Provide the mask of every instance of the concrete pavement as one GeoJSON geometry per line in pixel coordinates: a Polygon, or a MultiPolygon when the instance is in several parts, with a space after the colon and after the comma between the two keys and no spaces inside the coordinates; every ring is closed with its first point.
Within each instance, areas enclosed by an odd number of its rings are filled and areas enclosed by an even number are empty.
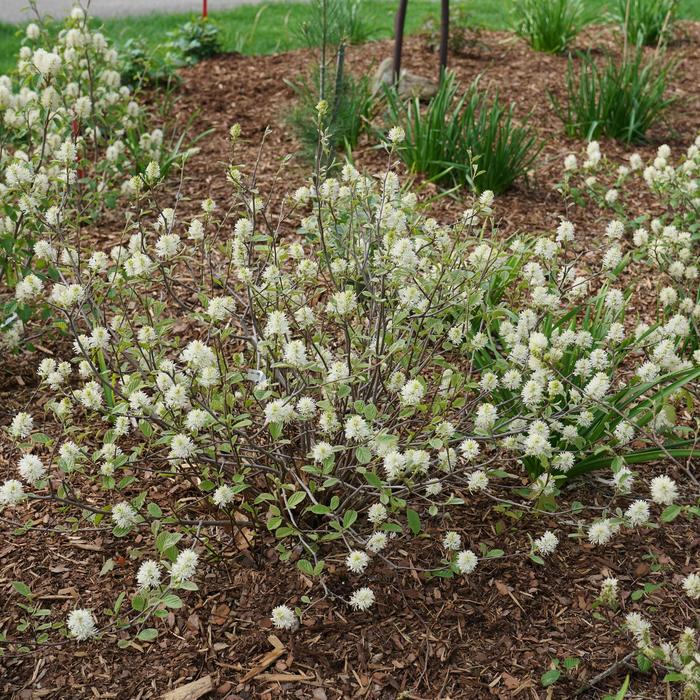
{"type": "MultiPolygon", "coordinates": [[[[91,0],[90,5],[90,15],[102,18],[153,13],[158,12],[166,13],[185,12],[201,13],[202,7],[202,0],[91,0]]],[[[12,23],[28,21],[34,16],[29,10],[27,0],[0,0],[0,21],[12,23]]],[[[74,4],[74,0],[37,0],[37,7],[42,15],[47,14],[59,19],[66,15],[74,4]]],[[[208,0],[209,12],[230,8],[246,4],[255,4],[261,0],[208,0]]],[[[87,5],[87,0],[83,0],[83,6],[87,5]]]]}

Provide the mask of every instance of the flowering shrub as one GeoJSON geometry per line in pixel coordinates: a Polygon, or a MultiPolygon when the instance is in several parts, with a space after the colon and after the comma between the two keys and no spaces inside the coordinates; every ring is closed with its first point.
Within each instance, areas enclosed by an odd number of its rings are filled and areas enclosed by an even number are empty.
{"type": "MultiPolygon", "coordinates": [[[[443,532],[435,516],[449,520],[460,506],[485,499],[514,517],[546,511],[556,516],[561,487],[579,473],[602,468],[609,480],[610,500],[592,519],[583,503],[564,509],[564,522],[578,516],[573,536],[603,546],[620,531],[699,514],[676,481],[662,473],[640,488],[635,464],[694,455],[690,418],[675,407],[692,404],[700,357],[688,340],[698,307],[685,304],[670,316],[664,311],[639,323],[627,316],[633,296],[621,286],[628,224],[617,212],[618,199],[605,194],[602,206],[611,207],[598,263],[588,265],[575,252],[576,227],[564,219],[553,233],[499,241],[492,227],[493,192],[485,191],[452,227],[420,214],[414,193],[403,191],[391,165],[404,134],[398,126],[389,132],[389,167],[381,177],[368,177],[347,164],[337,180],[319,171],[274,213],[234,157],[240,129],[232,127],[232,159],[226,174],[234,193],[229,206],[205,199],[198,215],[183,220],[175,208],[162,207],[163,177],[155,160],[128,181],[127,241],[107,251],[85,249],[77,218],[60,215],[35,244],[54,254],[58,278],[51,286],[28,274],[17,287],[28,301],[43,296],[74,345],[69,357],[41,359],[36,372],[51,397],[42,419],[26,410],[14,416],[8,431],[17,443],[17,475],[0,486],[0,507],[22,511],[33,500],[57,502],[77,519],[128,541],[140,534],[130,613],[120,613],[122,594],[111,613],[118,628],[138,629],[139,639],[152,639],[158,632],[147,621],[183,604],[175,591],[194,589],[203,538],[209,548],[234,546],[230,538],[205,534],[221,525],[240,532],[275,533],[280,561],[292,561],[329,596],[344,600],[326,585],[326,561],[342,561],[357,586],[345,602],[356,611],[370,610],[381,594],[362,582],[376,558],[390,564],[399,541],[421,534],[435,539],[434,555],[422,568],[428,576],[467,576],[505,551],[466,539],[456,527],[443,532]],[[152,491],[175,494],[169,504],[148,499],[152,491]]],[[[542,566],[563,535],[548,530],[533,534],[521,555],[542,566]]],[[[89,609],[79,608],[69,618],[66,633],[81,641],[104,629],[89,609]]],[[[281,604],[271,612],[275,626],[294,630],[303,611],[281,604]]],[[[563,192],[576,197],[574,162],[569,157],[563,192]]],[[[66,161],[66,188],[78,187],[77,160],[66,161]]],[[[592,143],[586,167],[602,167],[603,158],[592,143]]],[[[668,177],[663,190],[669,198],[680,181],[668,177]]]]}
{"type": "Polygon", "coordinates": [[[138,170],[154,159],[166,167],[168,161],[163,158],[163,133],[159,128],[147,132],[144,112],[129,88],[120,85],[119,56],[100,32],[93,31],[82,9],[76,6],[54,38],[54,28],[31,23],[26,30],[26,42],[20,52],[14,76],[0,76],[0,277],[10,288],[23,279],[15,300],[5,304],[1,318],[5,332],[2,336],[6,344],[15,344],[31,311],[29,301],[37,295],[48,277],[55,278],[60,255],[65,265],[76,251],[65,247],[60,252],[46,240],[56,238],[65,220],[70,219],[88,228],[104,207],[116,203],[125,170],[138,170]]]}
{"type": "Polygon", "coordinates": [[[632,243],[627,259],[644,265],[656,283],[656,304],[659,320],[667,325],[678,323],[682,326],[683,350],[686,354],[694,353],[700,348],[699,335],[700,309],[697,232],[700,221],[700,193],[697,186],[700,173],[700,136],[674,166],[670,148],[666,145],[660,146],[653,161],[645,164],[637,153],[630,156],[629,163],[616,167],[602,156],[596,143],[589,144],[585,159],[579,169],[575,154],[568,157],[562,191],[565,195],[580,203],[591,201],[596,205],[610,210],[623,221],[632,243]],[[656,216],[640,215],[635,202],[632,207],[623,193],[631,186],[638,192],[640,186],[646,189],[662,213],[656,216]]]}

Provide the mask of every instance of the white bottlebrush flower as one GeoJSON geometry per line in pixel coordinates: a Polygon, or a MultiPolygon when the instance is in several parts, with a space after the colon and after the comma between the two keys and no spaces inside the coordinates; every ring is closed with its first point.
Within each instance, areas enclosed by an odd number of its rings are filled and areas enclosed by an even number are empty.
{"type": "Polygon", "coordinates": [[[466,439],[459,445],[459,450],[466,461],[471,461],[475,459],[480,453],[480,449],[479,445],[477,441],[472,439],[466,439]]]}
{"type": "Polygon", "coordinates": [[[138,522],[138,515],[132,506],[127,501],[122,501],[114,506],[112,510],[112,518],[116,526],[120,528],[128,528],[134,525],[138,522]]]}
{"type": "Polygon", "coordinates": [[[474,426],[476,431],[480,433],[490,433],[493,428],[498,417],[498,413],[496,408],[493,404],[487,403],[483,403],[477,409],[476,416],[474,420],[474,426]]]}
{"type": "Polygon", "coordinates": [[[229,485],[220,485],[215,491],[212,497],[214,504],[221,508],[224,508],[234,501],[235,495],[234,490],[229,485]]]}
{"type": "Polygon", "coordinates": [[[39,38],[41,31],[39,27],[36,23],[31,23],[27,25],[25,32],[26,36],[29,40],[34,41],[39,38]]]}
{"type": "Polygon", "coordinates": [[[162,569],[160,564],[154,560],[146,560],[141,564],[137,573],[137,582],[140,590],[149,589],[158,587],[161,581],[162,569]]]}
{"type": "Polygon", "coordinates": [[[374,524],[378,524],[386,520],[387,516],[387,509],[383,504],[379,503],[374,503],[368,510],[367,518],[370,523],[374,524]]]}
{"type": "Polygon", "coordinates": [[[678,490],[676,482],[666,475],[661,475],[652,479],[650,486],[651,497],[654,502],[661,505],[671,505],[678,496],[678,490]]]}
{"type": "Polygon", "coordinates": [[[370,437],[371,432],[366,420],[358,415],[352,415],[345,421],[344,431],[346,439],[359,442],[366,440],[370,437]]]}
{"type": "Polygon", "coordinates": [[[308,362],[306,346],[302,340],[293,340],[285,344],[283,351],[283,358],[286,363],[296,368],[302,368],[309,363],[308,362]]]}
{"type": "Polygon", "coordinates": [[[553,460],[553,467],[557,470],[565,473],[571,470],[575,463],[575,456],[573,453],[566,451],[558,454],[553,460]]]}
{"type": "Polygon", "coordinates": [[[700,575],[696,573],[691,573],[683,579],[683,589],[688,596],[693,599],[700,599],[700,575]]]}
{"type": "Polygon", "coordinates": [[[171,437],[169,459],[186,459],[192,456],[196,449],[195,445],[189,436],[182,434],[177,434],[171,437]]]}
{"type": "Polygon", "coordinates": [[[366,544],[366,549],[371,552],[377,553],[381,551],[386,548],[388,542],[388,538],[385,532],[375,532],[368,540],[366,544]]]}
{"type": "Polygon", "coordinates": [[[576,170],[578,166],[578,162],[576,156],[573,154],[568,154],[564,160],[564,167],[565,171],[570,172],[576,170]]]}
{"type": "Polygon", "coordinates": [[[15,297],[20,302],[28,302],[35,298],[42,292],[44,285],[42,280],[34,274],[29,274],[17,283],[15,290],[15,297]]]}
{"type": "Polygon", "coordinates": [[[389,130],[388,135],[388,140],[393,144],[399,144],[403,142],[405,138],[405,133],[403,129],[399,126],[394,126],[389,130]]]}
{"type": "Polygon", "coordinates": [[[392,481],[398,478],[404,471],[406,464],[406,457],[396,450],[391,450],[384,455],[383,463],[383,467],[388,481],[392,481]]]}
{"type": "Polygon", "coordinates": [[[588,539],[592,544],[599,545],[607,544],[611,540],[616,529],[608,519],[604,519],[591,524],[588,531],[588,539]]]}
{"type": "Polygon", "coordinates": [[[185,549],[179,553],[171,568],[171,577],[175,583],[179,583],[186,581],[192,578],[196,572],[199,556],[193,549],[185,549]]]}
{"type": "Polygon", "coordinates": [[[634,501],[633,503],[629,505],[625,512],[625,516],[629,521],[632,526],[637,526],[645,524],[649,520],[650,514],[650,508],[647,501],[639,499],[634,501]]]}
{"type": "Polygon", "coordinates": [[[320,442],[313,446],[311,451],[311,455],[313,459],[316,463],[320,463],[324,461],[333,455],[334,451],[333,446],[326,442],[320,442]]]}
{"type": "Polygon", "coordinates": [[[25,454],[20,460],[18,466],[18,470],[21,477],[26,483],[32,484],[40,480],[46,473],[45,467],[41,461],[37,456],[30,454],[25,454]]]}
{"type": "Polygon", "coordinates": [[[274,311],[269,314],[266,325],[264,330],[264,334],[266,338],[277,336],[283,337],[289,334],[289,323],[283,311],[274,311]]]}
{"type": "Polygon", "coordinates": [[[265,407],[264,411],[266,423],[283,424],[287,423],[294,418],[294,407],[292,403],[285,399],[277,399],[268,403],[265,407]]]}
{"type": "Polygon", "coordinates": [[[364,587],[354,591],[349,600],[350,605],[353,609],[363,611],[367,610],[373,606],[375,602],[375,594],[369,587],[364,587]]]}
{"type": "Polygon", "coordinates": [[[19,412],[14,417],[10,426],[10,434],[16,438],[26,438],[32,433],[33,427],[33,418],[28,412],[19,412]]]}
{"type": "Polygon", "coordinates": [[[223,321],[231,316],[235,308],[235,302],[233,297],[227,296],[222,297],[214,297],[208,301],[206,312],[209,317],[214,321],[223,321]]]}
{"type": "Polygon", "coordinates": [[[461,537],[458,532],[453,531],[449,531],[444,535],[442,543],[445,549],[456,551],[460,549],[461,545],[461,537]]]}
{"type": "Polygon", "coordinates": [[[601,585],[599,597],[604,604],[610,606],[616,605],[618,596],[618,580],[613,577],[607,577],[602,581],[601,585]]]}
{"type": "Polygon", "coordinates": [[[485,490],[489,484],[489,479],[486,473],[481,470],[477,470],[469,475],[467,482],[468,488],[471,493],[485,490]]]}
{"type": "Polygon", "coordinates": [[[87,609],[75,609],[69,615],[67,621],[67,626],[70,636],[79,641],[84,641],[96,635],[97,631],[96,623],[93,615],[91,611],[87,609]]]}
{"type": "Polygon", "coordinates": [[[285,605],[280,605],[273,608],[270,618],[274,626],[279,629],[295,630],[299,625],[299,621],[294,611],[289,607],[285,605]]]}
{"type": "Polygon", "coordinates": [[[625,624],[628,629],[640,646],[648,646],[649,638],[650,623],[643,618],[639,613],[631,612],[626,615],[625,624]]]}
{"type": "Polygon", "coordinates": [[[425,390],[421,382],[417,378],[406,382],[403,386],[400,393],[401,397],[401,403],[406,406],[415,406],[421,402],[425,394],[425,390]]]}
{"type": "Polygon", "coordinates": [[[628,467],[622,467],[614,474],[613,481],[618,491],[623,494],[631,493],[635,479],[634,473],[628,467]]]}
{"type": "Polygon", "coordinates": [[[369,563],[369,556],[364,552],[360,550],[353,550],[347,555],[345,562],[348,569],[355,574],[363,574],[369,563]]]}
{"type": "Polygon", "coordinates": [[[355,292],[351,289],[349,290],[336,292],[331,298],[327,305],[327,311],[338,316],[342,317],[351,315],[357,307],[357,302],[355,292]]]}
{"type": "Polygon", "coordinates": [[[533,545],[534,550],[545,556],[553,553],[556,549],[559,543],[559,541],[555,534],[548,530],[543,533],[542,536],[534,540],[533,545]]]}
{"type": "Polygon", "coordinates": [[[313,398],[306,396],[299,398],[295,408],[298,415],[301,420],[309,420],[315,416],[317,412],[317,406],[316,402],[313,398]]]}
{"type": "MultiPolygon", "coordinates": [[[[209,413],[202,409],[192,409],[187,414],[185,421],[185,426],[190,432],[195,433],[201,430],[209,424],[211,417],[209,413]]],[[[182,392],[187,390],[181,385],[175,385],[167,391],[167,396],[171,396],[171,393],[179,388],[182,392]]],[[[176,404],[166,399],[166,403],[170,406],[177,405],[181,407],[186,406],[188,402],[178,403],[176,404]]]]}
{"type": "Polygon", "coordinates": [[[478,563],[478,558],[474,552],[470,550],[462,550],[458,554],[455,561],[455,566],[460,574],[465,575],[472,573],[475,569],[478,563]]]}
{"type": "Polygon", "coordinates": [[[0,506],[12,506],[22,501],[25,497],[22,483],[20,481],[13,479],[5,481],[0,487],[0,506]]]}
{"type": "Polygon", "coordinates": [[[162,260],[168,260],[176,256],[179,250],[181,242],[179,235],[173,233],[161,235],[158,239],[155,246],[155,251],[158,258],[162,260]]]}

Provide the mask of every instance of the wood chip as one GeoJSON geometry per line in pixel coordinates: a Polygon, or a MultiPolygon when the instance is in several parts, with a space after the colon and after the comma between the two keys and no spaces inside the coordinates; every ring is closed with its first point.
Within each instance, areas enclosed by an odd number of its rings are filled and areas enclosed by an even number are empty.
{"type": "Polygon", "coordinates": [[[176,689],[169,691],[162,695],[162,700],[196,700],[214,689],[211,676],[208,675],[186,684],[176,689]]]}

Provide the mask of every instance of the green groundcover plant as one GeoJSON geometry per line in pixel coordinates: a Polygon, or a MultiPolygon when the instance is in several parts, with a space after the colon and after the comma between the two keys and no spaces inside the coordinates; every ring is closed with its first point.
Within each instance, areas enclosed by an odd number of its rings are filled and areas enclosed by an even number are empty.
{"type": "MultiPolygon", "coordinates": [[[[697,227],[698,145],[674,166],[666,149],[645,170],[637,162],[614,176],[629,180],[642,173],[663,211],[646,228],[624,214],[620,196],[599,189],[609,176],[597,143],[589,143],[584,164],[567,157],[561,193],[601,209],[600,250],[576,254],[576,227],[565,219],[552,231],[503,239],[494,230],[494,193],[486,189],[450,226],[424,215],[415,194],[402,187],[394,167],[407,136],[398,125],[388,132],[386,170],[371,177],[346,163],[334,178],[318,165],[304,186],[274,201],[256,187],[256,172],[235,158],[240,129],[233,125],[227,178],[231,195],[226,201],[203,200],[197,214],[183,216],[156,159],[141,168],[131,162],[120,203],[125,215],[123,240],[106,250],[92,249],[82,234],[74,197],[61,197],[51,215],[39,204],[24,213],[36,233],[36,264],[52,263],[56,274],[50,280],[28,270],[13,288],[17,306],[44,304],[51,309],[55,329],[73,341],[63,354],[37,358],[37,377],[48,400],[14,415],[7,430],[16,448],[16,472],[0,486],[0,510],[19,523],[19,533],[32,526],[34,504],[51,502],[65,518],[66,534],[97,527],[121,539],[133,571],[120,572],[121,591],[108,611],[95,609],[85,595],[75,609],[37,634],[30,623],[5,642],[23,649],[55,639],[113,638],[122,646],[157,638],[160,619],[184,605],[181,596],[194,589],[206,558],[234,546],[219,527],[275,537],[280,568],[295,565],[312,583],[294,609],[286,601],[260,614],[291,633],[320,596],[365,615],[381,600],[382,591],[370,583],[373,566],[397,567],[401,544],[419,536],[433,543],[416,569],[425,577],[470,577],[508,555],[543,567],[565,537],[603,548],[625,530],[647,530],[700,513],[684,486],[663,471],[649,479],[646,462],[681,465],[696,453],[693,411],[700,368],[695,241],[688,227],[697,227]],[[528,542],[515,552],[473,540],[450,522],[462,507],[493,508],[520,521],[528,542]],[[660,268],[657,310],[643,321],[632,314],[633,290],[624,289],[620,275],[633,255],[660,268]],[[563,490],[576,490],[578,478],[596,469],[608,497],[560,509],[563,490]],[[325,573],[329,563],[346,568],[352,592],[334,591],[325,573]],[[544,529],[536,514],[558,524],[544,529]]],[[[5,156],[3,194],[18,203],[35,190],[37,179],[68,191],[79,186],[79,159],[53,152],[25,177],[11,179],[26,160],[16,147],[5,156]]],[[[698,671],[685,635],[678,680],[691,690],[698,671]]],[[[684,595],[700,598],[700,577],[692,573],[683,581],[684,595]]],[[[19,580],[15,591],[31,600],[32,591],[19,580]]],[[[319,134],[317,165],[328,140],[319,134]]],[[[15,329],[5,343],[19,341],[15,329]]]]}

